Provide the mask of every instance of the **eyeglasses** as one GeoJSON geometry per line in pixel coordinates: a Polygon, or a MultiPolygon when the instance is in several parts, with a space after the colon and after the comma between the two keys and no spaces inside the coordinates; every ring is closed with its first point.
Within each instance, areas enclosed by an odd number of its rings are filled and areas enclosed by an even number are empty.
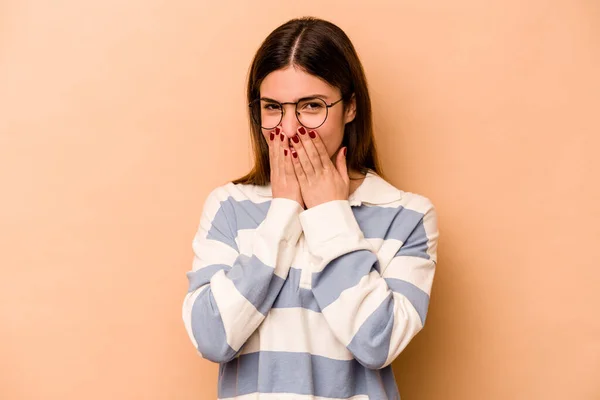
{"type": "Polygon", "coordinates": [[[327,118],[329,109],[344,99],[342,98],[328,105],[323,99],[315,97],[301,99],[296,102],[288,102],[282,103],[269,99],[256,99],[249,103],[250,108],[253,121],[264,129],[270,130],[278,126],[283,119],[284,111],[283,105],[288,104],[295,104],[295,114],[297,119],[300,124],[308,129],[315,129],[323,125],[327,118]]]}

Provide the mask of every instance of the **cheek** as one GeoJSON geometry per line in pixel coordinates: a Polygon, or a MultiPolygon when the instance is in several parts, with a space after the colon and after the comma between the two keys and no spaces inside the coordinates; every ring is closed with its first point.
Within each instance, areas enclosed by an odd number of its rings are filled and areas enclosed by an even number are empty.
{"type": "Polygon", "coordinates": [[[316,129],[324,143],[330,157],[333,155],[341,143],[343,138],[344,130],[344,125],[340,123],[329,124],[325,123],[321,128],[316,129]]]}
{"type": "Polygon", "coordinates": [[[336,141],[338,140],[341,141],[343,136],[345,126],[344,122],[343,117],[336,109],[335,112],[330,112],[328,118],[325,123],[321,128],[322,130],[326,131],[328,136],[332,138],[330,139],[336,141]]]}
{"type": "Polygon", "coordinates": [[[271,130],[269,130],[261,129],[261,131],[263,135],[264,138],[268,141],[270,140],[270,136],[271,130]]]}

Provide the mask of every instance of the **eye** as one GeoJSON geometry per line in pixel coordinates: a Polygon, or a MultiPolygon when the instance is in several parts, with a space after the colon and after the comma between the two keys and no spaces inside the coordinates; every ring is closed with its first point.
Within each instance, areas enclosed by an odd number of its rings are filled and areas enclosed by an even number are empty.
{"type": "Polygon", "coordinates": [[[317,101],[309,101],[307,102],[302,104],[302,109],[305,110],[317,110],[321,108],[323,108],[323,104],[321,102],[317,101]]]}
{"type": "Polygon", "coordinates": [[[275,103],[267,103],[263,105],[263,109],[271,111],[276,110],[280,110],[280,105],[275,103]]]}

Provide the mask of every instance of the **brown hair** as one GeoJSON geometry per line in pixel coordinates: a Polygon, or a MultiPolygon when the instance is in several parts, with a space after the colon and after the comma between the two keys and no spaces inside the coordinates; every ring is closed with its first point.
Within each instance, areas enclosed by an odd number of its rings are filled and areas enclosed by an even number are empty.
{"type": "MultiPolygon", "coordinates": [[[[336,24],[313,17],[304,17],[290,20],[277,28],[265,39],[256,53],[250,67],[247,88],[247,97],[248,103],[260,96],[259,90],[261,82],[271,72],[294,65],[340,89],[345,107],[347,102],[354,94],[356,101],[356,115],[353,121],[346,123],[342,145],[348,147],[347,166],[349,170],[355,170],[363,174],[370,170],[383,177],[383,173],[377,155],[373,133],[371,104],[366,79],[361,62],[348,36],[336,24]]],[[[253,169],[246,175],[233,181],[233,183],[267,185],[270,181],[269,149],[260,127],[253,121],[250,108],[248,114],[252,138],[252,145],[255,156],[253,169]]]]}

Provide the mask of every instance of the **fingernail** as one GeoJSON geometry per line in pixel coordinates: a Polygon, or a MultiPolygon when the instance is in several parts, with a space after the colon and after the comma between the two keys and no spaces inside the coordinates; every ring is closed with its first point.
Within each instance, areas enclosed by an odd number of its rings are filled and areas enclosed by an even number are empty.
{"type": "Polygon", "coordinates": [[[288,149],[284,149],[284,154],[286,157],[288,153],[288,149]]]}
{"type": "Polygon", "coordinates": [[[347,150],[346,146],[343,150],[343,155],[346,156],[347,150]]]}
{"type": "Polygon", "coordinates": [[[292,137],[292,139],[295,143],[299,143],[300,139],[299,139],[298,135],[296,135],[292,137]]]}
{"type": "Polygon", "coordinates": [[[304,135],[305,133],[306,135],[306,129],[304,127],[300,127],[298,130],[300,133],[304,135]]]}
{"type": "Polygon", "coordinates": [[[292,154],[294,158],[297,158],[298,156],[297,152],[293,152],[292,154]]]}
{"type": "Polygon", "coordinates": [[[279,134],[281,130],[279,127],[276,127],[276,134],[279,134]]]}
{"type": "Polygon", "coordinates": [[[270,135],[270,139],[271,141],[274,140],[274,136],[275,136],[273,132],[271,132],[270,135]]]}
{"type": "Polygon", "coordinates": [[[313,139],[316,138],[316,132],[313,130],[309,132],[309,136],[313,139]]]}
{"type": "Polygon", "coordinates": [[[284,135],[282,132],[280,135],[281,141],[284,141],[284,135]]]}

